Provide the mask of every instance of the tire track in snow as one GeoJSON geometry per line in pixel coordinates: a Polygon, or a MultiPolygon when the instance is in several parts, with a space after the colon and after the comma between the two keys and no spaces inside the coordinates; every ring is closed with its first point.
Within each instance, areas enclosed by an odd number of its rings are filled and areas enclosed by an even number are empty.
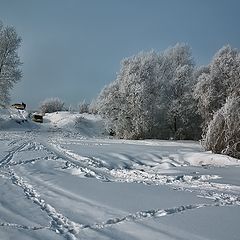
{"type": "MultiPolygon", "coordinates": [[[[0,168],[5,168],[13,166],[31,163],[42,160],[55,160],[56,158],[55,156],[51,156],[52,154],[53,153],[49,152],[49,156],[43,157],[35,158],[28,160],[24,161],[24,160],[16,162],[14,161],[12,161],[15,155],[20,152],[25,151],[33,150],[36,151],[43,150],[48,152],[48,149],[46,148],[41,144],[36,142],[32,142],[30,138],[29,140],[25,142],[19,146],[13,148],[13,150],[9,151],[7,155],[0,161],[0,168]]],[[[20,140],[15,140],[10,143],[12,147],[12,145],[16,145],[20,140]]]]}
{"type": "Polygon", "coordinates": [[[10,165],[8,165],[13,158],[14,158],[14,156],[16,153],[21,151],[28,143],[29,142],[24,142],[24,143],[17,147],[13,148],[13,150],[9,151],[7,155],[0,161],[0,168],[5,168],[9,166],[10,165]]]}
{"type": "MultiPolygon", "coordinates": [[[[105,168],[106,173],[108,170],[108,176],[104,178],[100,178],[96,177],[94,172],[93,172],[87,168],[83,168],[71,161],[69,163],[67,160],[65,169],[76,168],[85,174],[86,177],[95,177],[101,180],[109,181],[114,182],[130,182],[146,184],[153,185],[168,185],[183,191],[193,191],[197,193],[201,197],[210,198],[216,202],[216,206],[236,205],[240,205],[240,186],[236,186],[227,184],[210,182],[210,180],[213,180],[221,178],[217,175],[166,175],[160,174],[150,171],[146,172],[141,170],[121,169],[115,169],[109,170],[105,168]],[[231,194],[218,193],[214,193],[213,191],[230,192],[231,194]]],[[[82,157],[74,153],[72,156],[75,158],[79,157],[80,160],[82,157]]]]}
{"type": "MultiPolygon", "coordinates": [[[[231,192],[230,196],[234,198],[240,196],[240,186],[231,185],[222,183],[209,182],[213,180],[221,178],[217,175],[174,175],[166,175],[158,173],[154,170],[150,169],[141,170],[135,169],[114,169],[110,170],[102,165],[100,160],[93,158],[83,157],[71,151],[60,146],[56,141],[52,141],[52,145],[56,150],[56,151],[61,153],[62,157],[67,159],[66,166],[65,168],[74,168],[78,169],[83,172],[85,177],[94,177],[98,179],[103,181],[116,182],[129,182],[140,183],[150,185],[166,185],[171,186],[180,190],[187,191],[194,191],[203,196],[207,195],[201,193],[207,190],[209,196],[213,191],[226,192],[231,192]]],[[[234,204],[237,204],[236,200],[234,204]]],[[[218,198],[215,199],[217,202],[218,198]]],[[[221,193],[219,196],[221,197],[221,193]]]]}
{"type": "Polygon", "coordinates": [[[109,170],[103,166],[101,162],[93,157],[84,157],[74,153],[73,152],[62,147],[58,144],[54,142],[53,143],[53,139],[50,144],[50,147],[49,145],[45,145],[48,151],[55,155],[57,158],[61,158],[67,161],[67,162],[66,166],[70,166],[77,168],[87,175],[85,176],[88,177],[93,177],[102,181],[109,182],[107,181],[112,181],[112,177],[109,173],[109,170]]]}
{"type": "MultiPolygon", "coordinates": [[[[101,161],[96,161],[97,159],[89,157],[83,157],[68,150],[62,147],[56,142],[52,140],[51,147],[45,145],[46,149],[57,158],[61,158],[66,160],[66,168],[77,168],[84,172],[86,177],[94,177],[100,180],[105,181],[136,182],[145,184],[164,185],[169,185],[187,191],[191,188],[199,194],[200,192],[200,197],[208,198],[213,200],[213,204],[206,204],[182,206],[176,208],[141,211],[134,214],[130,214],[121,218],[110,219],[102,223],[95,223],[91,225],[78,225],[78,231],[72,230],[73,232],[78,233],[82,229],[88,228],[97,229],[106,227],[115,224],[128,221],[135,221],[147,218],[161,217],[182,212],[185,211],[205,207],[240,205],[240,199],[238,195],[218,193],[214,193],[213,190],[222,191],[233,191],[240,192],[240,187],[218,183],[211,183],[210,180],[216,179],[219,177],[215,175],[182,175],[176,176],[159,174],[149,169],[148,171],[144,170],[118,169],[109,170],[102,165],[101,161]],[[207,191],[202,191],[207,188],[207,191]]],[[[57,231],[61,232],[57,228],[57,231]]]]}

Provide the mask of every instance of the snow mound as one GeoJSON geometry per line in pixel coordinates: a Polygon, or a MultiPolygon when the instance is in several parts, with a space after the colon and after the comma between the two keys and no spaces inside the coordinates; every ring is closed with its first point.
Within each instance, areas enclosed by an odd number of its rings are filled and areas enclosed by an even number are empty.
{"type": "Polygon", "coordinates": [[[73,133],[79,134],[86,137],[97,137],[101,136],[106,133],[105,132],[104,122],[100,116],[85,113],[81,114],[79,113],[74,113],[66,111],[60,111],[62,112],[47,113],[44,117],[43,125],[47,126],[51,129],[62,130],[73,133]]]}
{"type": "Polygon", "coordinates": [[[189,163],[190,165],[195,166],[216,166],[220,167],[222,166],[239,165],[240,163],[240,161],[237,159],[226,155],[218,154],[213,154],[212,152],[206,151],[208,152],[199,152],[185,153],[184,156],[185,161],[189,163]]]}
{"type": "Polygon", "coordinates": [[[0,109],[0,129],[4,129],[19,130],[24,129],[22,130],[31,129],[37,128],[37,125],[33,123],[29,117],[27,116],[29,115],[27,111],[23,110],[19,110],[12,108],[9,108],[5,109],[0,109]]]}

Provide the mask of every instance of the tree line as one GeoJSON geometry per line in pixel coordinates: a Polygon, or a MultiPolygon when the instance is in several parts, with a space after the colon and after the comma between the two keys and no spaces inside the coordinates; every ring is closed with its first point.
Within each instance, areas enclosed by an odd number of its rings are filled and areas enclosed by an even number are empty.
{"type": "Polygon", "coordinates": [[[120,138],[130,139],[156,138],[161,139],[203,139],[202,143],[206,149],[211,150],[216,153],[224,153],[236,157],[240,157],[240,57],[239,51],[228,45],[221,48],[213,57],[211,61],[207,66],[197,67],[194,62],[190,47],[185,44],[177,44],[162,52],[158,53],[154,51],[140,53],[131,57],[122,60],[120,70],[115,80],[108,85],[102,90],[97,98],[92,104],[92,108],[106,119],[108,131],[120,138]]]}

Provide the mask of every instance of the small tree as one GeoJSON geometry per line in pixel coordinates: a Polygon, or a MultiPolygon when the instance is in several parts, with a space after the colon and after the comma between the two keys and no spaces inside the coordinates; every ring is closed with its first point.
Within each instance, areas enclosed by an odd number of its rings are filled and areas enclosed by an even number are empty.
{"type": "Polygon", "coordinates": [[[4,27],[2,23],[0,21],[0,104],[3,105],[9,103],[10,99],[9,92],[11,88],[12,90],[13,85],[20,80],[22,76],[22,72],[19,68],[21,64],[19,57],[17,53],[17,49],[20,47],[21,39],[17,34],[15,29],[14,27],[10,27],[8,26],[4,27]]]}
{"type": "Polygon", "coordinates": [[[45,99],[42,103],[41,102],[40,109],[43,114],[48,113],[56,112],[59,111],[63,111],[64,109],[64,102],[62,101],[58,98],[47,98],[49,99],[45,99]]]}

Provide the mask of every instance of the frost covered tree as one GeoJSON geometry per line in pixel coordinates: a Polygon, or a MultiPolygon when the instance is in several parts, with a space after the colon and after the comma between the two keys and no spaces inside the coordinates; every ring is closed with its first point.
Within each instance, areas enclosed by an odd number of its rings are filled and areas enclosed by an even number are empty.
{"type": "Polygon", "coordinates": [[[193,76],[194,70],[194,63],[189,45],[183,44],[176,44],[175,46],[166,50],[163,54],[163,58],[158,75],[160,80],[159,79],[160,88],[159,86],[161,100],[160,100],[162,108],[161,129],[160,133],[162,133],[161,138],[187,139],[198,138],[200,130],[198,125],[200,121],[199,117],[196,113],[196,105],[192,94],[195,83],[193,76]]]}
{"type": "Polygon", "coordinates": [[[186,44],[178,44],[163,53],[158,54],[154,51],[146,52],[142,52],[129,58],[124,59],[121,63],[121,68],[116,80],[112,83],[104,88],[97,99],[97,108],[100,114],[109,120],[109,124],[118,137],[135,139],[144,138],[168,138],[172,137],[177,138],[193,138],[195,133],[192,129],[196,129],[192,121],[196,115],[194,101],[191,93],[194,85],[193,71],[194,65],[190,49],[186,44]]]}
{"type": "Polygon", "coordinates": [[[97,101],[96,99],[92,99],[91,103],[89,104],[88,109],[89,113],[94,114],[98,114],[97,101]]]}
{"type": "Polygon", "coordinates": [[[215,153],[221,153],[229,155],[240,159],[240,96],[235,95],[227,98],[226,103],[215,113],[211,122],[209,123],[204,141],[204,146],[207,150],[211,150],[215,153]]]}
{"type": "MultiPolygon", "coordinates": [[[[117,80],[114,81],[107,86],[105,86],[94,103],[94,105],[93,109],[99,114],[103,116],[106,120],[107,129],[110,133],[115,135],[116,134],[120,135],[117,130],[118,124],[118,120],[120,113],[123,108],[122,109],[123,104],[121,104],[121,97],[122,97],[119,91],[119,84],[117,80]]],[[[93,104],[91,104],[91,108],[92,106],[93,104]]]]}
{"type": "Polygon", "coordinates": [[[154,123],[154,114],[156,106],[156,90],[157,69],[158,55],[152,51],[145,53],[143,52],[135,56],[124,59],[121,63],[121,68],[116,80],[108,86],[103,89],[97,100],[98,110],[101,115],[109,119],[109,125],[112,131],[120,138],[143,138],[147,137],[151,134],[154,123]]]}
{"type": "Polygon", "coordinates": [[[63,111],[64,109],[64,102],[58,98],[57,97],[55,98],[48,98],[43,101],[40,105],[40,109],[43,114],[48,113],[56,112],[59,111],[63,111]]]}
{"type": "Polygon", "coordinates": [[[239,93],[240,85],[240,56],[238,50],[232,48],[228,45],[223,47],[216,53],[211,62],[204,70],[202,69],[201,73],[197,77],[197,82],[196,87],[194,93],[195,98],[198,103],[198,109],[201,115],[204,120],[204,129],[206,127],[213,117],[214,112],[220,109],[225,103],[228,96],[239,93]]]}
{"type": "Polygon", "coordinates": [[[10,89],[12,89],[14,84],[20,80],[22,76],[22,73],[19,67],[20,67],[21,64],[20,59],[17,53],[18,48],[20,47],[21,39],[17,34],[15,29],[16,28],[7,26],[5,27],[0,21],[0,103],[1,105],[5,105],[10,101],[10,97],[9,93],[10,89]]]}
{"type": "Polygon", "coordinates": [[[125,129],[126,122],[131,128],[131,132],[125,133],[122,137],[128,136],[134,139],[151,137],[153,133],[152,131],[156,121],[156,114],[158,106],[157,103],[157,87],[158,65],[158,55],[153,51],[150,52],[144,53],[143,52],[137,55],[130,59],[125,59],[122,65],[122,68],[118,77],[118,80],[120,84],[119,87],[122,98],[121,102],[125,102],[125,107],[121,110],[121,114],[119,120],[122,125],[122,129],[125,129]]]}
{"type": "Polygon", "coordinates": [[[197,75],[197,82],[194,94],[195,97],[198,102],[198,110],[204,120],[203,129],[203,140],[205,149],[210,150],[216,153],[224,153],[236,157],[240,157],[239,151],[240,145],[239,141],[240,137],[240,120],[239,116],[240,108],[240,56],[239,50],[231,48],[229,45],[223,47],[217,52],[208,66],[201,70],[197,75]]]}

